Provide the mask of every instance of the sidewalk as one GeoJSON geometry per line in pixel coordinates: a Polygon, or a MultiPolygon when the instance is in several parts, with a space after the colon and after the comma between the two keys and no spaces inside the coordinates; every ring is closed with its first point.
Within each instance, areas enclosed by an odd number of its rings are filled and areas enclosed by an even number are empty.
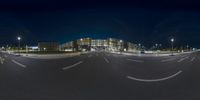
{"type": "MultiPolygon", "coordinates": [[[[117,52],[109,52],[112,53],[119,54],[133,56],[153,56],[157,57],[158,55],[158,57],[165,56],[169,56],[172,54],[170,53],[143,53],[145,54],[138,53],[134,52],[136,53],[126,52],[121,52],[123,53],[117,52]]],[[[180,53],[173,53],[173,55],[178,55],[191,53],[193,52],[182,52],[180,53]]]]}
{"type": "Polygon", "coordinates": [[[65,58],[72,57],[80,55],[80,52],[76,53],[71,53],[57,54],[24,54],[24,53],[19,55],[21,55],[21,56],[29,58],[40,59],[54,59],[65,58]]]}

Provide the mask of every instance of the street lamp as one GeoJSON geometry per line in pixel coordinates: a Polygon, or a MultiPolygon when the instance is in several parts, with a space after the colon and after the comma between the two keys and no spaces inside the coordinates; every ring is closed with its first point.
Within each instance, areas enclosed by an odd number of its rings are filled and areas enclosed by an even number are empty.
{"type": "Polygon", "coordinates": [[[138,45],[140,50],[141,44],[139,43],[138,45]]]}
{"type": "Polygon", "coordinates": [[[80,46],[79,46],[81,50],[81,53],[83,51],[83,47],[84,43],[83,45],[83,39],[81,37],[80,42],[80,46]]]}
{"type": "Polygon", "coordinates": [[[171,38],[170,42],[171,40],[171,46],[172,56],[173,54],[173,48],[174,38],[171,38]]]}
{"type": "Polygon", "coordinates": [[[21,37],[19,36],[17,37],[18,43],[18,52],[20,56],[20,43],[21,37]]]}
{"type": "Polygon", "coordinates": [[[28,46],[26,44],[26,56],[28,56],[28,46]]]}
{"type": "Polygon", "coordinates": [[[122,54],[123,47],[122,42],[123,44],[123,40],[120,40],[120,54],[122,54]]]}
{"type": "Polygon", "coordinates": [[[156,51],[158,48],[158,44],[156,42],[155,47],[156,45],[156,51]]]}
{"type": "Polygon", "coordinates": [[[187,51],[189,51],[188,47],[189,49],[189,45],[187,43],[187,47],[186,45],[187,49],[187,51]]]}

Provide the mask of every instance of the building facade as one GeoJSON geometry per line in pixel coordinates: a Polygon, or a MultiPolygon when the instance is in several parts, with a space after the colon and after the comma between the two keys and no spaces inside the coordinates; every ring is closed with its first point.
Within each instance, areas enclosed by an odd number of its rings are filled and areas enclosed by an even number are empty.
{"type": "Polygon", "coordinates": [[[135,45],[132,43],[117,39],[113,38],[103,39],[96,39],[86,38],[83,38],[73,41],[61,44],[60,46],[60,50],[65,51],[71,50],[72,51],[97,51],[101,50],[108,51],[126,51],[136,49],[135,45]]]}
{"type": "Polygon", "coordinates": [[[59,43],[57,42],[39,42],[38,45],[38,50],[41,51],[59,51],[59,43]]]}
{"type": "Polygon", "coordinates": [[[127,42],[127,48],[128,46],[127,51],[132,52],[136,52],[137,50],[137,45],[133,43],[129,42],[127,42]]]}
{"type": "Polygon", "coordinates": [[[77,40],[76,39],[77,43],[78,51],[90,51],[91,47],[91,38],[82,38],[77,40]]]}

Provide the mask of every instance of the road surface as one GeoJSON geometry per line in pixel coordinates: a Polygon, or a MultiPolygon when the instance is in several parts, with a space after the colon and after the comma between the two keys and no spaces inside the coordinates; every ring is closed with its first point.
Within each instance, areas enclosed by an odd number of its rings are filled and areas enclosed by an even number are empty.
{"type": "Polygon", "coordinates": [[[56,59],[35,59],[18,56],[11,55],[3,53],[0,54],[0,100],[200,100],[200,53],[196,52],[188,54],[184,54],[175,56],[151,57],[152,56],[131,56],[116,54],[105,52],[91,52],[83,55],[66,58],[56,59]]]}

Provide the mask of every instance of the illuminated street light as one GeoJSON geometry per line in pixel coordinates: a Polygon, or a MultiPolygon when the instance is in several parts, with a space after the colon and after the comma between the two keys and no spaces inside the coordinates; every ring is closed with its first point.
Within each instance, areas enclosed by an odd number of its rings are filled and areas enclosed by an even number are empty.
{"type": "Polygon", "coordinates": [[[171,50],[173,56],[173,48],[174,38],[171,38],[170,42],[171,40],[171,50]]]}
{"type": "Polygon", "coordinates": [[[122,54],[123,49],[123,45],[122,44],[123,40],[118,41],[120,42],[120,54],[122,54]]]}
{"type": "Polygon", "coordinates": [[[155,47],[156,45],[156,51],[158,48],[158,44],[156,42],[155,47]]]}
{"type": "Polygon", "coordinates": [[[189,49],[189,45],[187,43],[187,47],[186,45],[187,49],[187,51],[189,51],[188,47],[189,49]]]}
{"type": "Polygon", "coordinates": [[[20,56],[20,43],[21,37],[19,36],[17,37],[18,43],[18,52],[20,56]]]}
{"type": "Polygon", "coordinates": [[[21,37],[17,37],[18,40],[21,40],[21,37]]]}
{"type": "Polygon", "coordinates": [[[28,46],[26,44],[26,56],[28,56],[28,46]]]}
{"type": "Polygon", "coordinates": [[[80,42],[81,51],[83,51],[83,39],[81,37],[80,42]]]}
{"type": "Polygon", "coordinates": [[[139,45],[139,49],[141,49],[141,44],[139,42],[138,47],[139,45]]]}

